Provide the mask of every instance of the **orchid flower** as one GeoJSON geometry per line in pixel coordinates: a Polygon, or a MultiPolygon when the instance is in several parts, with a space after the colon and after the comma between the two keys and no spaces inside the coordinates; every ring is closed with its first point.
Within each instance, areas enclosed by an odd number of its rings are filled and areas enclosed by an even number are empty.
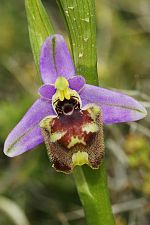
{"type": "Polygon", "coordinates": [[[19,155],[33,148],[44,141],[45,141],[48,150],[48,154],[56,170],[68,173],[72,171],[74,166],[86,164],[93,168],[98,168],[102,160],[104,154],[103,133],[102,125],[123,122],[128,122],[138,120],[146,116],[146,109],[138,102],[132,98],[121,93],[87,84],[82,76],[76,74],[74,66],[68,49],[64,39],[61,35],[56,34],[48,37],[43,44],[41,48],[40,59],[40,71],[42,80],[44,84],[39,89],[39,99],[35,102],[17,125],[8,136],[5,142],[4,148],[4,152],[7,156],[12,157],[19,155]]]}

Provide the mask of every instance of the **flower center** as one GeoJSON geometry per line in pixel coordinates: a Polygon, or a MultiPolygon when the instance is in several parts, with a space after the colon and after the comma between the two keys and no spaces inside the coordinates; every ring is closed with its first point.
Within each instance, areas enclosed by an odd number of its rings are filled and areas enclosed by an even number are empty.
{"type": "Polygon", "coordinates": [[[55,112],[59,115],[72,115],[73,111],[79,109],[77,110],[81,109],[81,101],[80,97],[76,91],[69,88],[69,84],[67,80],[64,77],[60,76],[62,77],[58,77],[55,83],[56,93],[53,95],[52,100],[52,105],[55,112]]]}
{"type": "Polygon", "coordinates": [[[58,77],[55,83],[55,86],[57,95],[62,102],[66,97],[66,99],[70,99],[69,87],[69,83],[68,82],[64,77],[60,76],[61,77],[58,77]]]}

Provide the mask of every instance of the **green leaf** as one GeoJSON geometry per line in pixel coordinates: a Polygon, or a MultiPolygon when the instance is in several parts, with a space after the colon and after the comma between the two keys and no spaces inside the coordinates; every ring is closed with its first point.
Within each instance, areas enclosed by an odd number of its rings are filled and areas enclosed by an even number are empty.
{"type": "Polygon", "coordinates": [[[53,27],[52,26],[50,22],[47,14],[41,2],[41,0],[25,0],[25,4],[28,22],[29,33],[32,50],[36,67],[38,72],[39,72],[39,58],[40,50],[41,46],[45,40],[48,36],[54,33],[53,27]]]}
{"type": "Polygon", "coordinates": [[[10,218],[13,222],[13,224],[18,225],[30,225],[30,224],[25,214],[24,215],[24,211],[16,204],[17,203],[13,201],[8,198],[4,197],[5,196],[0,196],[0,211],[2,211],[10,217],[10,218]]]}
{"type": "MultiPolygon", "coordinates": [[[[65,18],[70,36],[70,40],[72,47],[75,65],[78,74],[84,75],[86,79],[87,83],[94,84],[92,85],[98,84],[97,68],[96,45],[96,25],[95,4],[95,0],[57,0],[59,6],[65,18]]],[[[93,170],[87,166],[79,167],[75,168],[74,175],[80,199],[84,208],[86,219],[88,225],[113,225],[115,224],[110,202],[108,189],[107,182],[107,178],[105,166],[104,161],[98,170],[93,170]]]]}
{"type": "Polygon", "coordinates": [[[59,6],[65,19],[67,25],[71,43],[74,60],[76,67],[77,74],[80,74],[85,76],[87,83],[98,84],[97,70],[97,66],[96,41],[96,31],[95,8],[95,1],[93,0],[57,0],[59,6]]]}

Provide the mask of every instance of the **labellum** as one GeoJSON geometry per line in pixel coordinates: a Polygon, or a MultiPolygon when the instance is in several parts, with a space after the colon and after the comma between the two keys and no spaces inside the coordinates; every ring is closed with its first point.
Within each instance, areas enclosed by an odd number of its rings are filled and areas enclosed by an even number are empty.
{"type": "Polygon", "coordinates": [[[61,90],[61,96],[58,88],[52,100],[54,109],[57,115],[55,116],[48,116],[43,119],[40,124],[44,138],[47,148],[49,157],[53,164],[53,167],[58,171],[67,173],[71,172],[76,165],[82,166],[84,164],[88,164],[91,168],[95,169],[99,168],[101,162],[104,154],[104,148],[102,120],[100,108],[93,104],[86,105],[83,109],[82,104],[79,96],[77,92],[68,88],[68,90],[61,90]]]}

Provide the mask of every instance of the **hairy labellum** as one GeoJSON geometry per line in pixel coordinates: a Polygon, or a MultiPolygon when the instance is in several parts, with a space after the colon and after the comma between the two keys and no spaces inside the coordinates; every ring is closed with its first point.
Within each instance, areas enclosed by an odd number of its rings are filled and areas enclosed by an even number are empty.
{"type": "Polygon", "coordinates": [[[58,103],[61,112],[59,116],[53,117],[50,116],[46,117],[41,121],[40,126],[42,129],[42,133],[44,137],[50,159],[53,163],[54,168],[58,171],[61,171],[67,173],[71,172],[76,165],[80,165],[87,164],[94,169],[98,168],[102,160],[104,154],[103,133],[101,114],[100,109],[95,105],[89,105],[84,109],[80,110],[76,100],[72,99],[63,101],[58,103]]]}

